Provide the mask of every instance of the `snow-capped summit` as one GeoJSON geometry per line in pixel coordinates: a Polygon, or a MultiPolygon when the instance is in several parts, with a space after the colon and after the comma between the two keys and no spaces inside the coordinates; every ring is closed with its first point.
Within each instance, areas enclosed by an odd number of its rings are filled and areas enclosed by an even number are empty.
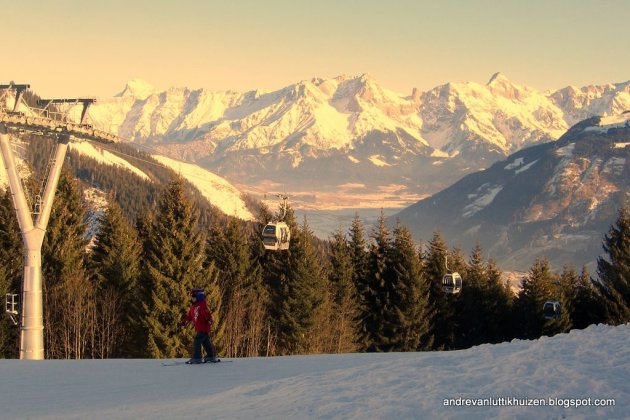
{"type": "Polygon", "coordinates": [[[131,80],[127,82],[124,89],[119,93],[114,96],[121,97],[130,96],[139,99],[145,99],[149,96],[155,92],[155,88],[150,84],[144,80],[139,78],[131,80]]]}
{"type": "Polygon", "coordinates": [[[461,153],[472,159],[495,159],[520,149],[525,146],[558,138],[568,128],[561,112],[545,94],[529,87],[514,84],[501,73],[496,73],[485,86],[474,82],[445,84],[426,92],[422,98],[421,116],[423,121],[422,134],[428,141],[430,145],[452,153],[461,153]]]}
{"type": "Polygon", "coordinates": [[[505,75],[500,72],[497,72],[492,75],[487,84],[489,86],[494,84],[506,82],[510,82],[509,81],[505,75]]]}
{"type": "Polygon", "coordinates": [[[127,141],[151,144],[159,153],[196,163],[237,182],[280,182],[303,180],[329,186],[351,176],[371,190],[386,183],[406,186],[419,194],[433,193],[455,181],[466,173],[485,167],[524,147],[557,139],[577,122],[596,115],[611,116],[630,108],[630,82],[543,92],[511,81],[502,73],[495,73],[487,83],[448,83],[425,92],[414,90],[410,96],[391,91],[379,84],[368,72],[358,76],[340,76],[328,79],[315,78],[294,83],[275,91],[219,92],[202,89],[171,88],[160,93],[141,79],[129,82],[120,96],[100,101],[90,109],[91,119],[98,128],[114,132],[127,141]]]}
{"type": "Polygon", "coordinates": [[[630,81],[622,83],[610,84],[595,86],[586,86],[581,88],[570,86],[551,93],[550,98],[556,105],[564,111],[564,118],[568,125],[571,126],[590,117],[597,115],[604,116],[619,115],[630,108],[630,81]]]}
{"type": "Polygon", "coordinates": [[[517,100],[532,93],[533,89],[525,86],[515,84],[508,79],[504,74],[498,72],[494,74],[486,85],[493,94],[498,95],[511,100],[517,100]]]}

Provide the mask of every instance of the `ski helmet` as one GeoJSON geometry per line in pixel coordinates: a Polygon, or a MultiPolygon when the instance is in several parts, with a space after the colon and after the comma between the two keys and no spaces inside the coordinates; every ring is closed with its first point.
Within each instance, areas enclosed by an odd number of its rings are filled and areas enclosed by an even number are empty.
{"type": "Polygon", "coordinates": [[[205,296],[205,293],[203,289],[201,288],[193,288],[191,291],[191,297],[193,297],[197,299],[199,301],[203,300],[205,296]]]}

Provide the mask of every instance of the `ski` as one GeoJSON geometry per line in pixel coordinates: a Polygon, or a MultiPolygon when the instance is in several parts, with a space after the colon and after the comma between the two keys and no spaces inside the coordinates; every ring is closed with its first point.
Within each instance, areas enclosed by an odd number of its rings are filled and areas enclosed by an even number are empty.
{"type": "Polygon", "coordinates": [[[231,360],[224,360],[218,359],[217,361],[213,362],[188,363],[187,361],[178,361],[162,362],[162,366],[166,367],[169,366],[189,365],[193,366],[195,365],[210,364],[214,364],[223,363],[234,362],[231,360]]]}

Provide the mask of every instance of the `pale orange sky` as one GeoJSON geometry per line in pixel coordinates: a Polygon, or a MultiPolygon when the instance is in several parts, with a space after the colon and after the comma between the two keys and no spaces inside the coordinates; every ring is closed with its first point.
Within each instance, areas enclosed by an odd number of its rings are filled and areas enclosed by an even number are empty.
{"type": "Polygon", "coordinates": [[[241,0],[237,1],[169,0],[110,0],[103,2],[68,0],[46,1],[24,0],[3,4],[2,38],[3,56],[0,67],[0,82],[30,83],[33,90],[45,97],[111,96],[121,91],[128,80],[142,78],[161,90],[171,86],[220,90],[278,89],[301,80],[370,73],[383,87],[408,95],[415,86],[423,91],[450,81],[473,81],[484,84],[498,70],[515,82],[541,89],[630,81],[630,55],[627,42],[630,37],[630,2],[623,0],[492,0],[430,1],[322,0],[241,0]]]}

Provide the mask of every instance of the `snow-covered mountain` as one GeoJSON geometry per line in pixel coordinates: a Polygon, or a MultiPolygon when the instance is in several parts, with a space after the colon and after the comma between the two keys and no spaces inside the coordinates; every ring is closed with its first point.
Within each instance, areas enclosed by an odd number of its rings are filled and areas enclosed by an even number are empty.
{"type": "Polygon", "coordinates": [[[544,92],[512,82],[498,72],[486,83],[448,83],[423,93],[415,89],[407,96],[386,89],[369,75],[302,81],[275,91],[217,92],[203,89],[173,88],[160,92],[142,80],[130,81],[116,97],[101,99],[90,110],[91,119],[98,128],[115,132],[128,141],[151,147],[158,153],[201,165],[239,184],[261,185],[280,184],[285,191],[309,191],[313,193],[337,191],[340,185],[351,183],[363,186],[361,194],[391,185],[402,186],[401,192],[419,197],[436,192],[469,173],[486,167],[526,146],[557,139],[574,123],[586,117],[615,115],[630,107],[630,82],[544,92]]]}
{"type": "Polygon", "coordinates": [[[566,263],[578,268],[588,263],[592,270],[596,257],[600,254],[603,236],[615,221],[618,208],[630,198],[630,111],[616,116],[591,118],[575,125],[557,141],[521,150],[483,171],[468,175],[450,187],[405,209],[395,216],[411,229],[416,239],[429,240],[437,228],[450,244],[459,246],[463,250],[471,250],[477,242],[505,269],[527,271],[537,256],[546,256],[558,270],[566,263]]]}
{"type": "Polygon", "coordinates": [[[449,83],[431,90],[422,96],[421,116],[423,121],[422,132],[430,144],[452,154],[459,153],[471,158],[483,159],[492,156],[499,158],[532,144],[556,139],[565,132],[568,127],[562,112],[549,96],[532,88],[511,83],[504,75],[496,73],[485,86],[473,82],[463,83],[449,83]]]}

